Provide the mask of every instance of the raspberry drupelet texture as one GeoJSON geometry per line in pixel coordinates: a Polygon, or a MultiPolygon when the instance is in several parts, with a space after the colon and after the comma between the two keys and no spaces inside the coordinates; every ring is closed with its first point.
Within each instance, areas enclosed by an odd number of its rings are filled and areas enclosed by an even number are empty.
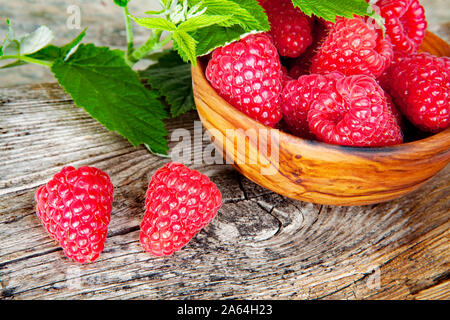
{"type": "Polygon", "coordinates": [[[422,131],[435,133],[444,130],[450,126],[450,58],[446,57],[439,58],[428,53],[418,53],[405,56],[391,66],[383,76],[382,82],[386,89],[391,95],[394,101],[408,120],[422,131]]]}
{"type": "Polygon", "coordinates": [[[322,45],[313,59],[310,72],[321,74],[338,71],[346,75],[353,75],[362,74],[374,77],[380,76],[383,72],[391,63],[393,56],[392,45],[387,36],[384,38],[381,30],[377,30],[373,24],[367,23],[362,17],[357,17],[352,19],[342,18],[338,18],[336,22],[322,45]]]}
{"type": "Polygon", "coordinates": [[[287,82],[282,91],[282,111],[285,122],[290,132],[296,136],[308,139],[314,139],[314,134],[310,131],[307,119],[311,104],[317,99],[321,91],[327,86],[332,85],[333,81],[331,76],[328,77],[320,75],[305,75],[299,77],[298,80],[294,80],[287,82]]]}
{"type": "MultiPolygon", "coordinates": [[[[307,119],[310,130],[319,140],[332,144],[360,147],[379,147],[400,144],[404,141],[401,129],[383,90],[373,78],[363,75],[346,76],[336,73],[324,76],[330,80],[330,85],[324,86],[310,106],[307,119]]],[[[318,74],[311,77],[320,77],[318,74]]]]}
{"type": "Polygon", "coordinates": [[[276,1],[270,0],[259,0],[260,4],[265,10],[271,25],[270,34],[273,36],[275,45],[277,47],[278,51],[281,56],[294,58],[297,57],[305,51],[313,42],[312,32],[313,26],[313,19],[304,14],[300,9],[294,7],[291,0],[280,0],[276,1]]]}
{"type": "Polygon", "coordinates": [[[140,242],[145,251],[149,252],[156,256],[169,255],[185,246],[194,235],[207,225],[216,215],[222,203],[222,196],[215,184],[209,180],[207,176],[176,162],[171,162],[155,172],[151,180],[146,194],[145,215],[141,225],[140,242]]]}
{"type": "Polygon", "coordinates": [[[219,48],[214,51],[206,69],[206,77],[215,90],[232,105],[249,116],[265,125],[273,127],[281,120],[280,99],[281,85],[281,66],[278,53],[270,37],[265,34],[256,34],[248,36],[241,40],[219,48]]]}
{"type": "Polygon", "coordinates": [[[404,51],[410,53],[416,52],[424,39],[427,27],[427,23],[424,9],[418,0],[380,0],[376,2],[380,15],[385,19],[386,32],[391,41],[395,51],[404,51]]]}
{"type": "Polygon", "coordinates": [[[297,58],[291,60],[288,74],[293,78],[297,80],[300,76],[309,74],[313,58],[328,36],[330,30],[325,24],[318,20],[315,24],[313,31],[313,35],[314,39],[312,45],[307,48],[306,51],[297,58]]]}
{"type": "Polygon", "coordinates": [[[71,166],[65,167],[50,180],[47,184],[40,187],[35,193],[36,207],[36,212],[43,225],[53,239],[58,241],[67,257],[79,263],[87,263],[96,260],[103,250],[111,214],[113,198],[113,186],[108,175],[97,168],[84,166],[77,169],[71,166]]]}

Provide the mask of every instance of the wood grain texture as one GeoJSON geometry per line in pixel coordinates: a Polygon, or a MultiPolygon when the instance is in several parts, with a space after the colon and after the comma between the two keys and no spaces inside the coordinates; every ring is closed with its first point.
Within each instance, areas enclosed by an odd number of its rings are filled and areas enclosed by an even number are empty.
{"type": "MultiPolygon", "coordinates": [[[[227,159],[231,159],[235,168],[252,181],[266,188],[285,196],[299,200],[328,205],[364,205],[378,203],[394,199],[415,190],[430,179],[450,162],[450,128],[427,138],[390,147],[376,148],[355,148],[339,146],[299,138],[279,130],[269,128],[247,116],[232,106],[219,96],[209,83],[204,74],[205,63],[199,61],[198,65],[192,67],[194,97],[198,112],[204,126],[214,138],[214,143],[227,159]],[[264,165],[271,174],[266,174],[260,170],[264,165]],[[261,151],[261,146],[268,146],[266,151],[261,151]],[[238,141],[246,141],[240,147],[238,141]],[[265,133],[270,129],[270,134],[265,133]]],[[[433,34],[428,32],[422,49],[437,55],[445,55],[449,53],[449,45],[433,34]]]]}
{"type": "MultiPolygon", "coordinates": [[[[446,168],[418,190],[396,200],[377,205],[354,207],[323,206],[289,199],[262,188],[238,174],[231,166],[195,164],[190,166],[208,175],[222,190],[224,202],[216,218],[179,252],[168,258],[152,257],[141,249],[139,242],[139,225],[144,213],[144,198],[147,185],[153,172],[169,160],[153,156],[143,148],[134,148],[119,136],[106,130],[81,109],[75,107],[69,97],[55,84],[0,89],[0,299],[226,299],[230,298],[265,299],[409,299],[450,298],[449,250],[450,210],[450,167],[446,168]],[[51,240],[35,215],[34,204],[34,191],[65,165],[92,165],[108,172],[115,186],[115,201],[104,251],[95,263],[80,266],[68,261],[55,241],[51,240]]],[[[166,124],[170,132],[181,127],[193,132],[197,114],[192,112],[166,124]]],[[[193,149],[195,155],[210,144],[206,141],[193,149]]]]}

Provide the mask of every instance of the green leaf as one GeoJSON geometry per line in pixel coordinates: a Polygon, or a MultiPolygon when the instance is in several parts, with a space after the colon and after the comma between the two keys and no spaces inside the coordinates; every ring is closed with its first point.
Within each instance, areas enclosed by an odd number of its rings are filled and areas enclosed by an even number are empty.
{"type": "Polygon", "coordinates": [[[86,27],[79,35],[70,42],[60,48],[61,50],[61,54],[66,60],[76,48],[81,42],[85,36],[86,34],[86,27]]]}
{"type": "Polygon", "coordinates": [[[152,18],[139,18],[131,16],[132,19],[138,24],[144,27],[151,29],[158,30],[175,31],[177,28],[175,24],[168,20],[164,18],[160,18],[156,17],[152,18]]]}
{"type": "Polygon", "coordinates": [[[53,61],[61,57],[62,56],[61,52],[61,48],[54,45],[49,45],[32,54],[28,55],[29,57],[40,60],[53,61]]]}
{"type": "Polygon", "coordinates": [[[330,0],[326,1],[320,0],[292,0],[293,4],[306,14],[309,16],[315,15],[329,21],[335,22],[336,16],[340,16],[349,18],[353,18],[354,15],[365,16],[373,16],[373,10],[371,10],[370,5],[364,0],[330,0]]]}
{"type": "Polygon", "coordinates": [[[32,54],[26,55],[32,58],[40,60],[53,61],[59,58],[67,59],[70,55],[76,48],[77,46],[82,40],[86,34],[85,29],[75,38],[72,41],[61,47],[58,47],[54,45],[49,45],[36,52],[32,54]]]}
{"type": "Polygon", "coordinates": [[[172,33],[173,40],[176,42],[176,47],[181,57],[187,61],[190,61],[194,66],[196,63],[196,49],[197,41],[190,35],[186,32],[181,30],[172,33]]]}
{"type": "Polygon", "coordinates": [[[221,25],[230,20],[232,16],[216,15],[208,15],[204,14],[199,16],[193,17],[183,22],[178,26],[178,30],[187,31],[185,32],[194,31],[198,29],[207,27],[216,24],[221,25]]]}
{"type": "Polygon", "coordinates": [[[106,47],[97,47],[92,44],[81,44],[75,52],[66,60],[61,57],[55,61],[51,69],[59,83],[70,95],[76,104],[84,109],[108,129],[115,131],[125,137],[135,146],[145,144],[154,152],[160,154],[167,154],[168,146],[165,138],[167,134],[162,119],[167,118],[167,113],[156,92],[147,90],[139,80],[136,74],[126,63],[124,59],[124,52],[117,50],[111,50],[106,47]]]}
{"type": "Polygon", "coordinates": [[[176,52],[172,50],[161,57],[157,63],[144,70],[139,73],[141,78],[147,80],[152,89],[158,90],[161,96],[163,96],[170,107],[170,113],[172,117],[176,117],[195,108],[192,87],[191,67],[190,64],[184,62],[176,52]]]}
{"type": "Polygon", "coordinates": [[[267,31],[271,28],[267,17],[263,9],[259,4],[257,0],[189,0],[189,4],[191,7],[200,3],[200,8],[206,8],[206,14],[211,15],[217,15],[232,16],[228,21],[230,25],[237,24],[241,26],[246,32],[255,31],[267,31]]]}
{"type": "MultiPolygon", "coordinates": [[[[257,32],[268,31],[270,27],[266,14],[256,0],[245,0],[241,1],[227,0],[188,0],[191,6],[195,5],[206,8],[206,14],[213,15],[232,16],[218,24],[216,24],[189,32],[189,35],[196,41],[196,50],[195,55],[200,56],[204,55],[219,47],[240,39],[250,33],[257,32]]],[[[174,46],[185,61],[191,60],[183,50],[179,48],[178,43],[175,43],[174,46]]]]}
{"type": "Polygon", "coordinates": [[[231,27],[214,26],[199,30],[191,34],[197,42],[196,51],[196,56],[201,56],[207,54],[215,49],[219,47],[238,40],[247,35],[246,31],[239,25],[235,25],[231,27]]]}

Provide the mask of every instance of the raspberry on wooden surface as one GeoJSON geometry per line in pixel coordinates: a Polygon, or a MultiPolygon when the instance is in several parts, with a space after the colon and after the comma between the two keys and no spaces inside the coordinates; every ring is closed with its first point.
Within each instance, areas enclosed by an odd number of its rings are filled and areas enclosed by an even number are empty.
{"type": "Polygon", "coordinates": [[[207,176],[176,162],[170,162],[155,172],[149,184],[146,195],[145,208],[145,215],[141,224],[140,242],[145,251],[157,256],[170,255],[184,246],[215,217],[222,203],[222,197],[218,188],[207,176]]]}
{"type": "Polygon", "coordinates": [[[37,190],[35,194],[36,206],[36,212],[43,225],[53,239],[57,240],[69,258],[80,263],[87,263],[96,260],[103,250],[112,209],[113,195],[113,186],[108,175],[104,172],[94,167],[83,166],[78,169],[70,166],[63,168],[59,173],[55,174],[51,180],[37,190]]]}

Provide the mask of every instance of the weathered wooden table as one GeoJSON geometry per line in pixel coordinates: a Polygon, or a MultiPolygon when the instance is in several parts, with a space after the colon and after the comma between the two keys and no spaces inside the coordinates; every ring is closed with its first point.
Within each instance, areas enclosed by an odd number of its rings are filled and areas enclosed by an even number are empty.
{"type": "MultiPolygon", "coordinates": [[[[143,148],[134,148],[120,136],[109,132],[74,105],[68,96],[55,84],[47,84],[0,89],[0,299],[173,299],[177,298],[206,299],[240,298],[247,299],[308,299],[409,299],[450,298],[449,244],[450,192],[450,167],[446,168],[431,181],[415,192],[392,202],[362,207],[338,207],[314,205],[285,198],[261,188],[241,176],[228,165],[195,165],[190,166],[209,175],[222,191],[224,202],[216,218],[183,249],[170,257],[153,257],[143,251],[139,243],[139,225],[144,213],[144,199],[147,185],[154,171],[169,160],[153,156],[143,148]],[[51,240],[35,215],[34,191],[65,165],[92,165],[108,172],[115,186],[114,207],[104,252],[96,262],[86,265],[78,265],[68,260],[55,241],[51,240]]],[[[167,123],[169,131],[179,128],[193,129],[197,114],[193,112],[167,123]]]]}

